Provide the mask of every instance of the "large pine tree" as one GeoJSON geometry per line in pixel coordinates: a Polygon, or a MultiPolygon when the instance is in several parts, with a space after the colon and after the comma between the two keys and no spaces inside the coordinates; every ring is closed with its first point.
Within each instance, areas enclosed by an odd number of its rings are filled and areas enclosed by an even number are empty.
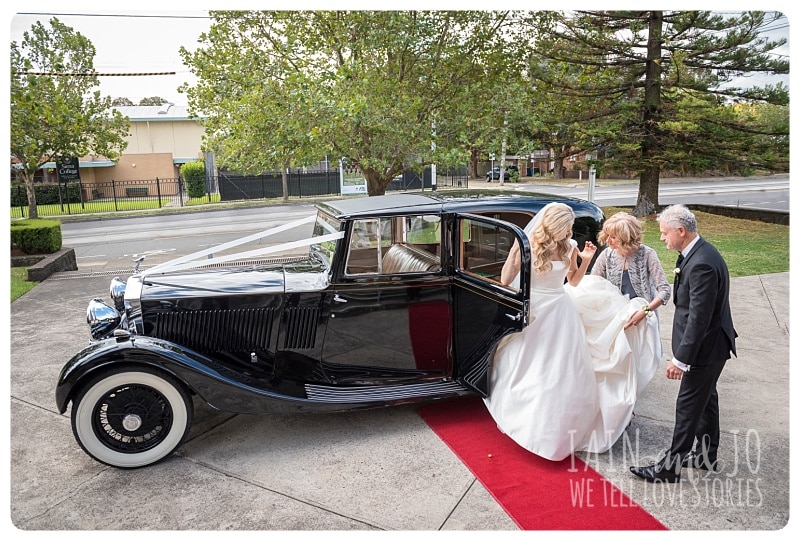
{"type": "Polygon", "coordinates": [[[660,171],[674,168],[692,172],[742,158],[748,147],[742,138],[746,134],[767,133],[745,116],[733,114],[732,102],[762,102],[784,105],[788,103],[788,90],[781,86],[738,88],[731,85],[736,78],[753,73],[788,74],[789,60],[772,53],[786,40],[769,40],[764,33],[778,24],[788,24],[780,13],[744,12],[734,15],[703,11],[583,11],[558,14],[550,24],[549,32],[538,29],[543,38],[537,41],[536,57],[540,68],[534,75],[553,92],[585,104],[588,99],[593,105],[586,131],[605,152],[599,155],[616,169],[639,172],[640,185],[634,215],[647,215],[657,210],[660,171]]]}

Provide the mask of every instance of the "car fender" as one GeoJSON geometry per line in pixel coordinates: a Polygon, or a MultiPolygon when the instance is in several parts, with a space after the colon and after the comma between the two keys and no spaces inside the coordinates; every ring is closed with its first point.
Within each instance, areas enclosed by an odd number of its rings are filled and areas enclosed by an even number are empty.
{"type": "Polygon", "coordinates": [[[195,352],[166,341],[147,337],[132,337],[124,339],[110,338],[95,342],[80,351],[65,364],[60,373],[55,390],[56,404],[59,412],[64,413],[75,392],[81,387],[84,382],[110,365],[124,364],[134,366],[151,366],[163,370],[185,384],[190,392],[197,393],[181,374],[187,369],[199,372],[207,372],[210,377],[212,371],[207,368],[208,360],[195,352]]]}
{"type": "MultiPolygon", "coordinates": [[[[241,373],[234,377],[219,362],[195,351],[166,340],[143,336],[132,336],[121,338],[109,338],[92,344],[78,353],[64,365],[59,376],[55,392],[56,404],[59,412],[63,414],[69,404],[87,381],[112,365],[125,365],[134,369],[138,366],[154,367],[170,375],[183,384],[188,392],[198,396],[213,409],[234,413],[283,413],[309,411],[336,411],[348,409],[348,405],[326,403],[300,397],[290,396],[252,385],[242,379],[241,373]]],[[[368,404],[358,404],[359,408],[368,404]]]]}

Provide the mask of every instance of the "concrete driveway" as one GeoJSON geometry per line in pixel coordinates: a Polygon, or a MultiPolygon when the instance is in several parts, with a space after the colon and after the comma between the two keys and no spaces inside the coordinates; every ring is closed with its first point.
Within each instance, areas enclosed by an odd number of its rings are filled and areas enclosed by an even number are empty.
{"type": "MultiPolygon", "coordinates": [[[[88,530],[514,530],[518,528],[486,490],[410,406],[340,414],[251,416],[220,414],[198,403],[190,439],[170,458],[154,466],[128,471],[105,466],[86,456],[72,437],[69,416],[56,413],[53,390],[62,365],[89,341],[84,308],[92,296],[106,298],[110,276],[87,276],[77,271],[51,277],[10,305],[10,514],[11,526],[23,531],[88,530]]],[[[651,459],[670,442],[677,384],[658,374],[636,406],[636,418],[628,434],[610,452],[583,459],[673,530],[780,530],[788,524],[789,506],[789,273],[733,279],[732,306],[739,339],[739,358],[729,361],[719,384],[723,437],[720,457],[726,466],[721,473],[705,478],[692,473],[678,485],[648,485],[627,472],[632,460],[651,459]]],[[[665,351],[670,351],[671,305],[660,311],[665,351]]]]}

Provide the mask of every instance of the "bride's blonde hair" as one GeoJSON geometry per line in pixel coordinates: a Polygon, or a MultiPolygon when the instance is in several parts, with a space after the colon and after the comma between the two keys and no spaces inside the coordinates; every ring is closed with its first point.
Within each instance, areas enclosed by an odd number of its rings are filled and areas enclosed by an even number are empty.
{"type": "Polygon", "coordinates": [[[567,237],[567,233],[571,231],[574,223],[575,217],[573,210],[564,203],[553,203],[543,210],[541,219],[532,230],[530,237],[533,255],[533,266],[538,274],[544,274],[552,269],[553,256],[569,265],[569,255],[571,248],[570,241],[572,237],[567,237]]]}

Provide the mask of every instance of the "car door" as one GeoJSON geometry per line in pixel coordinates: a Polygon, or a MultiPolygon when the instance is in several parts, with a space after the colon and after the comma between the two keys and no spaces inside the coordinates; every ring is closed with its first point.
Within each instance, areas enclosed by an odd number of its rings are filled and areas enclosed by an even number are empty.
{"type": "Polygon", "coordinates": [[[438,215],[410,215],[354,219],[349,224],[345,242],[347,253],[343,255],[344,265],[335,279],[323,349],[323,368],[330,380],[342,384],[402,383],[446,378],[451,372],[452,322],[449,278],[441,267],[441,221],[438,215]]]}
{"type": "Polygon", "coordinates": [[[463,385],[486,397],[490,391],[489,375],[494,352],[500,340],[510,333],[521,331],[528,323],[530,248],[526,234],[518,227],[510,223],[486,217],[468,214],[458,214],[455,223],[453,296],[454,326],[454,376],[463,385]],[[520,243],[522,260],[518,285],[503,285],[500,280],[501,270],[514,243],[520,243]]]}

